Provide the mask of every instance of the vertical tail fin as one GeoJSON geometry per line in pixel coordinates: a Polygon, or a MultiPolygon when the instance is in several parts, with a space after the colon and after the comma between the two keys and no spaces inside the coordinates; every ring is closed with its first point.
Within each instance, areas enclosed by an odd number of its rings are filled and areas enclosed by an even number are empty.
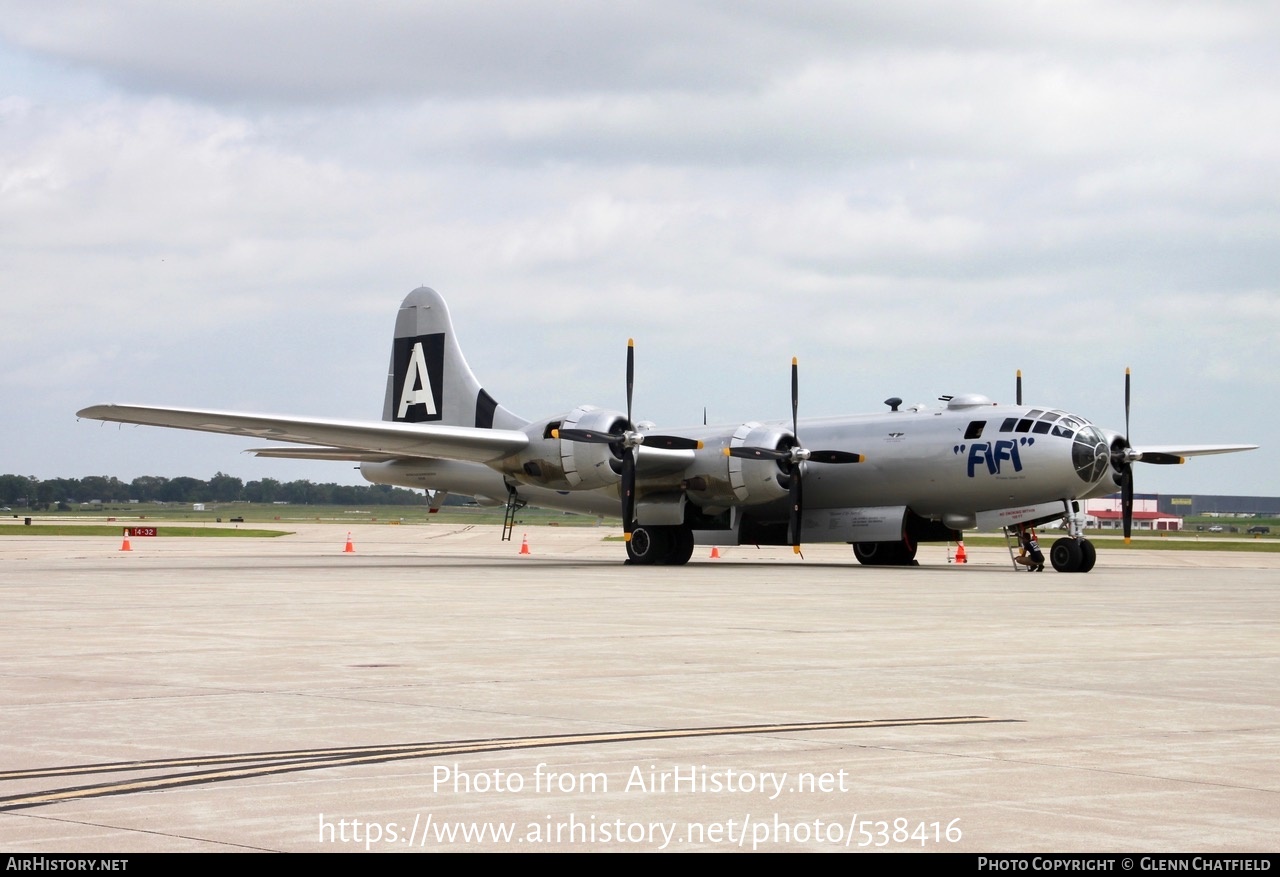
{"type": "Polygon", "coordinates": [[[461,353],[443,297],[430,288],[420,287],[409,294],[402,303],[396,319],[393,347],[387,380],[383,421],[424,422],[467,427],[518,429],[527,423],[498,404],[483,388],[470,369],[461,353]]]}

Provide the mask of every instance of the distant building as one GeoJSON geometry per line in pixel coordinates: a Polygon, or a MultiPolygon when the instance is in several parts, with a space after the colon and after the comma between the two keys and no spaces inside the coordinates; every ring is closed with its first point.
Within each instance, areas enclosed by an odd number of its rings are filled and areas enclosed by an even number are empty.
{"type": "MultiPolygon", "coordinates": [[[[1134,494],[1132,525],[1134,530],[1167,531],[1182,530],[1183,517],[1163,512],[1159,509],[1159,496],[1155,494],[1134,494]]],[[[1084,505],[1087,527],[1122,530],[1123,524],[1122,497],[1119,493],[1110,496],[1087,500],[1084,505]]]]}
{"type": "Polygon", "coordinates": [[[1187,516],[1211,515],[1238,516],[1280,517],[1280,498],[1276,497],[1176,494],[1170,494],[1159,497],[1159,509],[1165,513],[1187,516]]]}

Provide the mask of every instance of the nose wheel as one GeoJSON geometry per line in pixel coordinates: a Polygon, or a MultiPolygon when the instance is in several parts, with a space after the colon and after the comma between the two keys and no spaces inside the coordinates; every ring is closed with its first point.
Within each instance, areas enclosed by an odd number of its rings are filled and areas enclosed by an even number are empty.
{"type": "Polygon", "coordinates": [[[1054,542],[1050,552],[1050,559],[1055,571],[1066,573],[1074,572],[1081,573],[1087,573],[1092,569],[1096,561],[1096,548],[1090,541],[1084,538],[1063,537],[1054,542]]]}

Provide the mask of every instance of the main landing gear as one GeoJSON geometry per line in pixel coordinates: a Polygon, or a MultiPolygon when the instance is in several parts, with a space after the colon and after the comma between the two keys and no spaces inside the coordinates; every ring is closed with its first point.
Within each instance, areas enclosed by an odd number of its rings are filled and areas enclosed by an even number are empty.
{"type": "Polygon", "coordinates": [[[853,551],[858,561],[865,565],[917,566],[919,562],[915,560],[917,546],[914,541],[904,539],[896,542],[865,542],[853,543],[853,551]]]}
{"type": "Polygon", "coordinates": [[[1088,573],[1096,563],[1096,548],[1089,540],[1082,537],[1077,538],[1067,536],[1055,541],[1050,552],[1050,561],[1057,572],[1071,572],[1088,573]]]}
{"type": "Polygon", "coordinates": [[[635,526],[626,547],[629,563],[640,565],[684,565],[690,560],[694,547],[694,537],[691,529],[686,526],[635,526]]]}

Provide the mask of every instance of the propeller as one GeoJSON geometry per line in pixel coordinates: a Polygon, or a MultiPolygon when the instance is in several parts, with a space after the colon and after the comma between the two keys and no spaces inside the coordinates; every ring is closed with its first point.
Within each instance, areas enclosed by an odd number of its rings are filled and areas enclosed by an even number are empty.
{"type": "Polygon", "coordinates": [[[620,431],[602,432],[570,428],[553,430],[553,438],[576,442],[612,445],[621,460],[621,507],[625,540],[630,541],[634,525],[634,518],[636,486],[636,449],[642,445],[672,450],[696,450],[704,447],[701,441],[677,436],[659,435],[636,431],[632,417],[632,407],[634,383],[634,339],[628,339],[626,366],[626,424],[620,431]]]}
{"type": "Polygon", "coordinates": [[[774,448],[743,446],[724,448],[725,456],[747,459],[776,461],[783,464],[790,477],[789,492],[791,506],[789,522],[794,554],[801,554],[801,531],[803,523],[803,480],[804,464],[809,461],[830,464],[844,464],[864,462],[865,456],[856,453],[839,450],[809,450],[800,445],[798,435],[798,360],[793,356],[791,367],[791,401],[793,426],[792,435],[796,445],[785,448],[774,448]]]}
{"type": "Polygon", "coordinates": [[[1130,440],[1131,370],[1126,367],[1124,396],[1125,416],[1125,443],[1112,449],[1112,465],[1120,474],[1122,522],[1124,539],[1127,545],[1131,541],[1134,489],[1133,462],[1140,462],[1159,465],[1171,465],[1184,463],[1185,458],[1180,455],[1152,450],[1144,451],[1134,448],[1130,440]]]}

